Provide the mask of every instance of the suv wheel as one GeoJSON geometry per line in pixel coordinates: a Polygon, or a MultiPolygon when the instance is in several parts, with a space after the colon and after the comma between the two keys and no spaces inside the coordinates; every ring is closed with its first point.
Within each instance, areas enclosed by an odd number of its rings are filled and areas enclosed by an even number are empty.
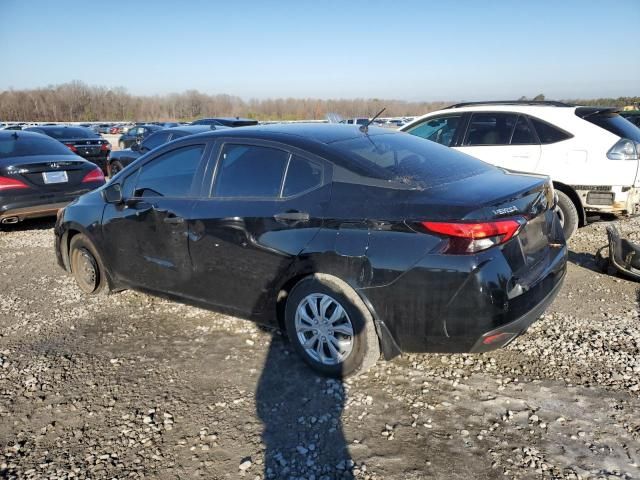
{"type": "Polygon", "coordinates": [[[569,196],[562,192],[563,191],[556,190],[558,201],[556,212],[558,216],[565,235],[565,239],[567,240],[574,234],[578,227],[579,219],[578,211],[575,205],[569,196]]]}
{"type": "Polygon", "coordinates": [[[316,274],[300,281],[293,289],[287,300],[285,311],[285,321],[287,333],[295,349],[310,366],[319,373],[334,377],[345,377],[363,372],[375,364],[380,355],[379,342],[371,314],[353,289],[341,280],[326,274],[316,274]]]}

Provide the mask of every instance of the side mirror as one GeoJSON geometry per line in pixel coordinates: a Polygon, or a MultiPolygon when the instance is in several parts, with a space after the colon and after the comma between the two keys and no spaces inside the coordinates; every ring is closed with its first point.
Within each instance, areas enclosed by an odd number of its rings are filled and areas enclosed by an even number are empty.
{"type": "Polygon", "coordinates": [[[104,199],[107,203],[114,204],[118,204],[122,203],[123,199],[120,183],[117,183],[107,186],[103,192],[104,199]]]}
{"type": "Polygon", "coordinates": [[[130,148],[131,148],[132,151],[139,151],[140,149],[140,143],[136,142],[137,143],[133,143],[130,148]]]}

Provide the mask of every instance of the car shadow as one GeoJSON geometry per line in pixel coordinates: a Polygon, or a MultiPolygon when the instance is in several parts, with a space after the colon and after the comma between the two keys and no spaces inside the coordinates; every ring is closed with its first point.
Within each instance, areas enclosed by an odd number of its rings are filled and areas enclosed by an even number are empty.
{"type": "Polygon", "coordinates": [[[43,217],[45,218],[26,219],[20,222],[13,224],[0,224],[0,231],[16,231],[39,230],[47,230],[55,227],[56,217],[43,217]]]}
{"type": "Polygon", "coordinates": [[[580,252],[576,252],[569,250],[568,257],[568,261],[579,267],[585,268],[598,273],[603,273],[597,262],[595,254],[586,253],[580,252]]]}
{"type": "Polygon", "coordinates": [[[344,384],[341,380],[322,377],[313,372],[300,358],[283,335],[278,333],[273,335],[256,391],[256,405],[257,413],[263,424],[262,440],[264,447],[264,479],[299,478],[353,478],[351,471],[353,464],[344,434],[341,420],[345,398],[344,384]]]}

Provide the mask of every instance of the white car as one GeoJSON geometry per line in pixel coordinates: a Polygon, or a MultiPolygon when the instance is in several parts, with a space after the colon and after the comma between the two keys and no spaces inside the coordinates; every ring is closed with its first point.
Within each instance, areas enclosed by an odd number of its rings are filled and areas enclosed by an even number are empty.
{"type": "Polygon", "coordinates": [[[586,212],[625,214],[639,213],[640,205],[640,129],[619,115],[614,108],[572,106],[558,102],[475,102],[454,105],[446,109],[429,113],[400,128],[400,130],[446,145],[495,165],[516,171],[550,175],[558,196],[558,213],[567,239],[586,222],[586,212]]]}

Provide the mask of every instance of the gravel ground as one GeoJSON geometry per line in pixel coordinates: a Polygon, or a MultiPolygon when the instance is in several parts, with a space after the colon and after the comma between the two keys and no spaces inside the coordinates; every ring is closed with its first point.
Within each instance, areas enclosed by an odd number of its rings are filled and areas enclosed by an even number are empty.
{"type": "MultiPolygon", "coordinates": [[[[0,478],[39,478],[279,479],[574,478],[640,478],[640,284],[595,272],[592,254],[606,241],[602,222],[580,230],[571,241],[571,262],[564,288],[548,312],[525,334],[504,350],[478,355],[412,355],[377,364],[369,373],[344,383],[315,376],[299,361],[282,335],[239,319],[129,291],[98,298],[82,296],[70,278],[54,265],[52,222],[26,222],[0,236],[0,478]]],[[[622,230],[640,237],[640,219],[620,221],[622,230]]]]}

